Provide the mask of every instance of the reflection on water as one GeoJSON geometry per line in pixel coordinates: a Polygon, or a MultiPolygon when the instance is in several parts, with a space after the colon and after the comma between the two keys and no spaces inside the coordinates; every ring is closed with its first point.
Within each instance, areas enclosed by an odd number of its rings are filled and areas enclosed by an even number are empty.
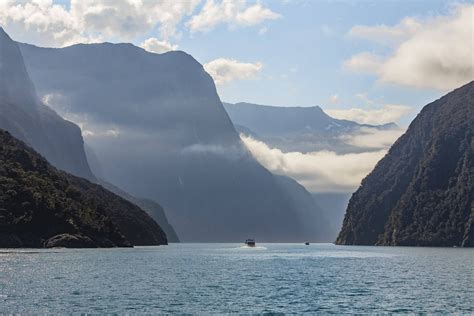
{"type": "Polygon", "coordinates": [[[336,313],[474,313],[474,288],[474,249],[427,248],[351,247],[323,244],[258,244],[256,248],[236,244],[173,244],[160,247],[138,247],[131,249],[106,249],[0,250],[0,312],[66,313],[72,311],[78,312],[203,313],[230,313],[234,312],[255,313],[277,312],[336,313]]]}

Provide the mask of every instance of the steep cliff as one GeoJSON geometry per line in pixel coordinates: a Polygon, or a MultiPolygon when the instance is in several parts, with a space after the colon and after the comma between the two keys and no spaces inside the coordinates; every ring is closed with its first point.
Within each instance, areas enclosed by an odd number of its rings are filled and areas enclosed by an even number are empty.
{"type": "Polygon", "coordinates": [[[17,138],[22,140],[31,146],[55,166],[72,174],[91,180],[95,179],[88,165],[84,150],[84,144],[80,128],[76,125],[62,118],[42,103],[36,94],[35,88],[25,67],[22,55],[18,46],[0,27],[0,128],[7,130],[17,138]]]}
{"type": "Polygon", "coordinates": [[[20,45],[27,67],[40,95],[58,96],[67,101],[69,112],[90,118],[90,130],[96,134],[88,140],[102,166],[104,178],[132,195],[159,201],[182,241],[241,241],[251,236],[263,241],[303,241],[311,232],[316,242],[318,221],[309,229],[301,225],[304,219],[290,195],[278,184],[273,175],[256,161],[241,142],[238,134],[220,102],[213,80],[196,60],[184,52],[170,52],[162,54],[152,54],[132,44],[104,44],[76,45],[60,49],[41,48],[24,44],[20,45]]]}
{"type": "Polygon", "coordinates": [[[388,153],[364,180],[349,202],[342,229],[336,242],[340,244],[424,246],[474,246],[474,81],[425,106],[411,124],[408,130],[392,147],[388,153]]]}
{"type": "Polygon", "coordinates": [[[143,211],[131,203],[84,179],[70,175],[51,166],[44,158],[6,131],[0,129],[0,247],[107,247],[141,245],[158,245],[167,243],[166,236],[159,226],[143,211]]]}

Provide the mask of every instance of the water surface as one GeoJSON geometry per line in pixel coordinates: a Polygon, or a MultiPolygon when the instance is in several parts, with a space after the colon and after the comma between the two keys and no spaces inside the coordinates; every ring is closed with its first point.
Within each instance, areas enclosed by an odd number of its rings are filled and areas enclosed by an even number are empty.
{"type": "Polygon", "coordinates": [[[294,244],[261,244],[255,248],[247,248],[237,244],[172,244],[167,246],[126,249],[108,249],[0,250],[0,313],[25,312],[46,313],[83,312],[99,313],[106,312],[167,313],[228,313],[232,312],[251,313],[280,312],[291,313],[369,313],[373,312],[474,313],[474,249],[333,246],[329,244],[313,244],[309,246],[294,244]]]}

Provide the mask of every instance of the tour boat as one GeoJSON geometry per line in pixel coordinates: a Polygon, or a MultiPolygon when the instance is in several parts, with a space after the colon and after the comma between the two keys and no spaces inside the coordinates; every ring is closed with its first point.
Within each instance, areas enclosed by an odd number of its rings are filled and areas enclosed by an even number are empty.
{"type": "Polygon", "coordinates": [[[247,239],[245,242],[245,244],[249,247],[255,247],[256,245],[255,240],[253,239],[247,239]]]}

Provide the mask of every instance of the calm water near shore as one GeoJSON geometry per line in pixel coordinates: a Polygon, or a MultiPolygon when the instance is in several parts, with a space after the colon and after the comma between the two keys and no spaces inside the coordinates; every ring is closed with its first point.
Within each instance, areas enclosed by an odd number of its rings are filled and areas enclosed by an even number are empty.
{"type": "Polygon", "coordinates": [[[296,244],[261,244],[255,248],[247,248],[237,244],[174,244],[160,247],[138,247],[133,249],[43,250],[0,250],[0,313],[23,312],[47,313],[82,312],[101,313],[105,312],[154,313],[224,313],[231,312],[254,313],[276,312],[297,313],[308,312],[336,313],[349,312],[364,313],[383,312],[474,313],[474,249],[434,248],[349,247],[326,244],[314,244],[307,246],[296,244]]]}

